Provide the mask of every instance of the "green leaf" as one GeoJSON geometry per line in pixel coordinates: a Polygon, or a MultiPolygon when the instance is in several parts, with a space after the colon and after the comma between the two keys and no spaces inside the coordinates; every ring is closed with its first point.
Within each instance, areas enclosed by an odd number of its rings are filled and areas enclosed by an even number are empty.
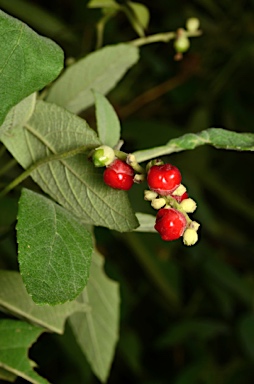
{"type": "Polygon", "coordinates": [[[116,113],[112,106],[106,98],[101,94],[95,91],[94,91],[96,114],[97,129],[99,137],[102,143],[111,147],[114,147],[118,142],[120,138],[120,134],[121,130],[120,122],[116,113]]]}
{"type": "Polygon", "coordinates": [[[46,7],[40,7],[38,3],[32,2],[34,3],[29,2],[26,0],[0,0],[0,8],[2,8],[8,13],[28,24],[32,28],[33,28],[40,33],[53,39],[54,40],[63,41],[74,44],[77,40],[77,36],[73,33],[71,23],[64,23],[56,14],[55,16],[49,11],[51,10],[46,10],[46,7]]]}
{"type": "Polygon", "coordinates": [[[136,158],[138,162],[146,161],[151,159],[169,154],[186,150],[191,150],[199,146],[207,144],[219,149],[223,149],[241,151],[254,151],[254,133],[240,133],[218,128],[212,128],[205,130],[198,133],[197,134],[191,133],[186,134],[178,138],[170,140],[166,145],[140,151],[134,152],[136,158]]]}
{"type": "Polygon", "coordinates": [[[73,300],[83,289],[87,283],[89,272],[93,246],[91,234],[86,229],[76,218],[67,211],[50,200],[36,193],[23,188],[19,204],[17,231],[17,235],[20,271],[28,292],[36,303],[41,304],[49,304],[53,305],[63,303],[69,300],[73,300]]]}
{"type": "Polygon", "coordinates": [[[120,7],[118,3],[116,1],[112,0],[90,0],[87,5],[88,8],[112,8],[119,9],[120,7]]]}
{"type": "MultiPolygon", "coordinates": [[[[70,158],[43,164],[30,174],[44,191],[87,224],[98,225],[121,231],[129,231],[135,228],[138,224],[125,191],[115,190],[107,186],[103,182],[102,171],[94,167],[83,153],[70,158]]],[[[101,144],[95,133],[84,120],[55,105],[40,101],[36,106],[33,116],[23,129],[17,128],[11,130],[10,134],[1,136],[3,143],[20,164],[26,169],[37,161],[45,158],[49,155],[71,151],[83,146],[94,148],[101,144]]]]}
{"type": "Polygon", "coordinates": [[[201,319],[191,319],[183,320],[175,325],[171,325],[169,332],[168,332],[162,336],[159,342],[160,347],[166,347],[184,343],[186,339],[192,338],[194,337],[199,340],[208,340],[220,334],[224,334],[228,332],[228,326],[221,322],[213,320],[199,318],[201,319]]]}
{"type": "Polygon", "coordinates": [[[109,279],[105,274],[103,270],[103,257],[98,253],[94,251],[91,268],[90,277],[87,286],[79,298],[81,302],[87,304],[91,307],[91,311],[86,313],[76,313],[70,317],[70,322],[77,341],[90,364],[92,369],[95,374],[101,381],[105,382],[108,376],[113,358],[116,344],[118,339],[119,317],[119,288],[117,283],[109,279]]]}
{"type": "Polygon", "coordinates": [[[254,318],[253,314],[245,314],[241,319],[238,325],[238,331],[240,336],[240,340],[244,349],[248,355],[253,361],[254,359],[254,318]]]}
{"type": "Polygon", "coordinates": [[[228,264],[215,257],[211,257],[207,255],[207,256],[203,264],[203,272],[208,280],[211,284],[214,280],[216,284],[221,286],[231,292],[243,302],[249,306],[252,302],[252,292],[247,282],[228,264]]]}
{"type": "Polygon", "coordinates": [[[0,320],[0,338],[1,342],[0,347],[0,367],[1,367],[10,372],[21,377],[31,383],[38,384],[45,384],[49,382],[38,375],[33,369],[34,364],[28,357],[28,349],[36,340],[43,331],[43,329],[21,321],[13,320],[4,320],[0,320]]]}
{"type": "Polygon", "coordinates": [[[132,45],[126,44],[117,44],[119,45],[105,47],[90,54],[68,68],[63,74],[51,87],[48,95],[47,100],[63,107],[74,113],[78,113],[93,104],[94,100],[92,90],[95,90],[103,94],[107,94],[117,83],[124,75],[128,69],[138,61],[138,49],[132,45]]]}
{"type": "Polygon", "coordinates": [[[17,378],[17,375],[14,374],[8,371],[3,368],[0,368],[0,379],[10,382],[14,382],[17,378]]]}
{"type": "Polygon", "coordinates": [[[0,137],[1,139],[1,134],[5,133],[16,127],[22,127],[29,119],[34,111],[36,99],[36,93],[34,93],[29,96],[13,107],[11,109],[8,113],[3,123],[0,127],[0,137]]]}
{"type": "Polygon", "coordinates": [[[154,227],[156,218],[155,216],[150,214],[141,213],[137,212],[139,213],[136,213],[136,216],[140,225],[136,229],[135,231],[142,232],[152,232],[156,233],[156,231],[154,227]]]}
{"type": "Polygon", "coordinates": [[[1,53],[0,60],[0,98],[1,102],[0,117],[0,125],[4,120],[10,108],[35,91],[39,90],[57,77],[63,67],[63,53],[60,47],[52,41],[37,34],[25,24],[0,10],[0,49],[1,53]]]}
{"type": "Polygon", "coordinates": [[[52,332],[63,334],[65,321],[71,314],[77,311],[85,311],[90,309],[88,307],[76,301],[55,306],[37,306],[28,294],[19,272],[2,270],[0,273],[0,306],[13,315],[24,319],[30,322],[40,326],[52,332]]]}
{"type": "Polygon", "coordinates": [[[150,16],[148,8],[144,5],[140,3],[129,1],[124,5],[123,4],[122,9],[126,14],[133,28],[137,33],[140,37],[144,36],[144,30],[148,27],[150,16]]]}

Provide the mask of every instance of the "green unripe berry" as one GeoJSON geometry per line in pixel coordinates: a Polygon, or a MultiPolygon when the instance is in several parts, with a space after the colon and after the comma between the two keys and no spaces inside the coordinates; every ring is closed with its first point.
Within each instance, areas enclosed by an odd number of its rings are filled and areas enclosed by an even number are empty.
{"type": "Polygon", "coordinates": [[[190,42],[187,36],[183,35],[177,37],[174,42],[174,47],[176,51],[176,52],[180,53],[184,53],[185,52],[189,49],[190,45],[190,42]]]}
{"type": "Polygon", "coordinates": [[[114,151],[111,147],[104,145],[103,145],[99,147],[95,149],[95,150],[92,157],[93,158],[93,162],[96,167],[103,167],[108,165],[112,163],[115,157],[115,155],[114,151]]]}
{"type": "Polygon", "coordinates": [[[188,19],[187,19],[186,23],[186,27],[187,31],[192,32],[194,32],[198,30],[200,25],[200,22],[198,18],[193,17],[188,19]]]}

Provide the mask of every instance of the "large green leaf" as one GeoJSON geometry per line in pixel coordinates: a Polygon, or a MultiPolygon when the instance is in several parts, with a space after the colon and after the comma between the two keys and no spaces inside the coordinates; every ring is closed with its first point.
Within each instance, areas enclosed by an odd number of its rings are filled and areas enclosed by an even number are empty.
{"type": "Polygon", "coordinates": [[[252,360],[253,362],[254,358],[254,317],[252,313],[251,314],[247,314],[242,317],[238,325],[238,331],[240,338],[240,340],[244,349],[247,354],[252,360]]]}
{"type": "Polygon", "coordinates": [[[29,119],[34,111],[36,99],[36,94],[34,93],[24,99],[19,103],[13,107],[11,109],[8,113],[3,123],[0,127],[0,140],[2,134],[7,132],[16,127],[22,127],[29,119]]]}
{"type": "Polygon", "coordinates": [[[137,218],[139,223],[139,227],[136,228],[136,231],[141,232],[152,232],[156,233],[156,231],[154,227],[156,218],[155,216],[150,214],[140,213],[139,212],[135,214],[137,218]]]}
{"type": "Polygon", "coordinates": [[[91,311],[86,313],[76,313],[71,316],[70,322],[78,343],[86,356],[90,364],[92,369],[96,375],[101,381],[105,382],[108,376],[113,358],[116,344],[118,338],[119,316],[119,293],[118,284],[109,279],[105,274],[103,270],[103,261],[102,256],[95,252],[92,261],[90,277],[86,288],[80,296],[78,300],[83,303],[87,304],[91,307],[91,311]]]}
{"type": "Polygon", "coordinates": [[[63,67],[63,53],[60,47],[52,41],[44,37],[41,37],[25,24],[0,10],[0,69],[0,98],[1,102],[0,115],[0,124],[2,123],[9,110],[20,101],[35,91],[41,89],[46,85],[57,77],[63,67]]]}
{"type": "Polygon", "coordinates": [[[211,128],[200,132],[196,134],[192,133],[189,133],[177,138],[170,140],[166,145],[148,149],[134,152],[136,159],[140,162],[148,160],[173,153],[182,151],[187,150],[191,150],[199,146],[207,144],[219,149],[223,149],[241,151],[254,151],[254,133],[240,133],[218,128],[211,128]]]}
{"type": "Polygon", "coordinates": [[[68,316],[77,311],[85,311],[90,309],[79,302],[74,301],[60,305],[53,306],[37,306],[27,292],[19,272],[2,270],[0,273],[0,307],[17,317],[23,318],[30,322],[38,325],[52,332],[63,334],[64,330],[64,324],[68,316]]]}
{"type": "Polygon", "coordinates": [[[52,201],[45,197],[29,190],[23,188],[19,204],[17,230],[18,252],[18,256],[20,271],[28,292],[36,303],[56,305],[74,299],[82,291],[86,284],[88,279],[93,246],[91,233],[70,213],[52,201]]]}
{"type": "Polygon", "coordinates": [[[16,379],[17,377],[18,376],[9,371],[4,369],[5,368],[0,368],[0,379],[2,379],[9,382],[14,382],[16,379]]]}
{"type": "Polygon", "coordinates": [[[94,100],[92,90],[105,94],[109,92],[123,76],[129,68],[137,62],[138,58],[138,49],[132,45],[124,44],[119,44],[114,46],[108,46],[90,54],[68,68],[65,72],[53,85],[50,89],[47,99],[47,101],[53,102],[67,109],[72,112],[77,113],[93,104],[94,100]]]}
{"type": "Polygon", "coordinates": [[[118,142],[120,138],[120,134],[121,130],[120,122],[116,113],[112,106],[104,96],[98,92],[94,91],[95,102],[96,112],[96,117],[97,129],[99,137],[102,143],[111,147],[114,147],[118,142]]]}
{"type": "MultiPolygon", "coordinates": [[[[94,167],[85,154],[80,154],[73,157],[59,161],[52,161],[37,168],[31,175],[44,191],[49,194],[62,205],[88,224],[98,225],[121,231],[129,231],[135,228],[138,224],[129,202],[126,192],[113,189],[103,184],[102,171],[94,167]]],[[[40,101],[36,106],[34,113],[24,128],[14,128],[7,134],[2,136],[2,140],[6,147],[23,167],[27,168],[37,161],[45,158],[49,155],[75,150],[80,147],[85,146],[93,148],[101,144],[94,131],[90,129],[84,120],[55,105],[40,101]]]]}
{"type": "Polygon", "coordinates": [[[34,363],[28,359],[28,350],[30,347],[36,340],[43,331],[43,329],[21,321],[13,320],[0,320],[0,366],[11,373],[19,376],[31,383],[38,384],[44,384],[49,383],[35,372],[32,367],[34,363]]]}

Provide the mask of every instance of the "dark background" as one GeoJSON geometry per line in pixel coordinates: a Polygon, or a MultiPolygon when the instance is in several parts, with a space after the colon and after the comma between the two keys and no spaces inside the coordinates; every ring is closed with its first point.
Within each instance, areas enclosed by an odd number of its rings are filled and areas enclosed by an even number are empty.
{"type": "MultiPolygon", "coordinates": [[[[157,234],[121,234],[98,227],[95,231],[99,250],[105,255],[107,275],[120,282],[122,299],[120,339],[108,383],[159,384],[246,384],[254,382],[254,321],[253,308],[254,270],[253,225],[254,215],[253,192],[253,154],[220,150],[204,146],[191,151],[172,155],[166,159],[179,167],[190,195],[197,201],[198,208],[193,217],[201,223],[199,243],[190,248],[183,246],[181,240],[170,243],[163,242],[157,234]]],[[[172,44],[159,43],[142,47],[140,60],[108,96],[122,121],[122,134],[127,152],[164,144],[171,138],[213,127],[218,127],[241,132],[254,132],[254,1],[204,0],[189,1],[177,0],[142,1],[151,11],[151,19],[147,34],[171,31],[184,26],[188,17],[199,17],[203,36],[191,39],[191,46],[182,61],[174,61],[174,50],[172,44]]],[[[64,50],[67,58],[79,58],[94,50],[96,42],[95,24],[101,16],[100,10],[87,9],[85,0],[37,0],[24,2],[19,0],[0,1],[0,8],[24,21],[38,32],[55,40],[64,50]]],[[[98,383],[75,342],[68,325],[63,337],[44,334],[31,350],[31,357],[38,362],[41,374],[53,383],[98,383]]],[[[104,44],[113,44],[138,38],[123,12],[111,20],[106,27],[104,44]]],[[[143,186],[135,185],[129,194],[135,211],[153,213],[148,203],[143,201],[143,186]]],[[[16,268],[15,239],[10,236],[1,241],[8,268],[16,268]]],[[[90,108],[81,115],[94,127],[94,109],[90,108]]],[[[11,196],[9,206],[15,211],[17,197],[11,196]]],[[[9,210],[6,199],[4,209],[9,210]]]]}

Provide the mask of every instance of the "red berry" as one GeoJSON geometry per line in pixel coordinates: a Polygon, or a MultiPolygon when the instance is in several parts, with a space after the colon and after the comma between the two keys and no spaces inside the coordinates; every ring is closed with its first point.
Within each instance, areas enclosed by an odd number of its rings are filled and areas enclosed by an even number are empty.
{"type": "Polygon", "coordinates": [[[176,240],[182,236],[186,227],[187,223],[186,219],[183,214],[179,211],[173,208],[163,208],[158,211],[156,218],[155,228],[159,233],[162,239],[166,241],[176,240]]]}
{"type": "Polygon", "coordinates": [[[148,172],[147,179],[148,184],[150,189],[163,196],[171,194],[181,183],[181,174],[178,168],[170,164],[165,164],[163,165],[155,165],[150,168],[148,172]]]}
{"type": "Polygon", "coordinates": [[[134,182],[133,178],[134,176],[134,171],[131,166],[121,160],[117,159],[116,158],[105,170],[103,176],[104,182],[109,186],[116,189],[127,190],[129,190],[132,186],[134,182]]]}
{"type": "Polygon", "coordinates": [[[173,198],[175,198],[175,200],[179,203],[184,200],[188,198],[189,197],[187,192],[185,192],[180,196],[176,195],[172,195],[173,198]]]}

